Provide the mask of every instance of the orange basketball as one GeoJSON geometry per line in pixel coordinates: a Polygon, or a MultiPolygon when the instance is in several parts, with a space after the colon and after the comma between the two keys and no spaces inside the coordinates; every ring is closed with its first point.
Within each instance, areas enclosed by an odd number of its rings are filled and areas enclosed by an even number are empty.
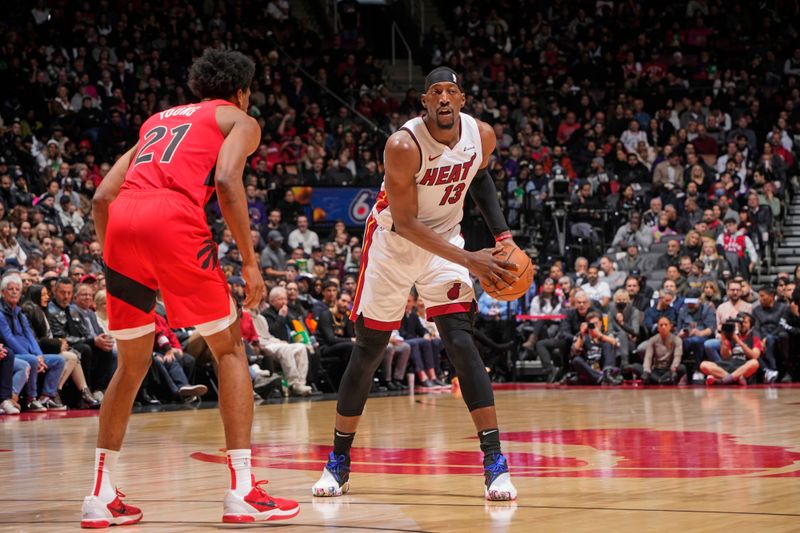
{"type": "Polygon", "coordinates": [[[532,284],[534,271],[530,257],[522,250],[516,246],[504,246],[493,254],[496,258],[515,264],[518,270],[512,271],[519,277],[516,282],[498,291],[493,287],[488,287],[481,282],[482,286],[487,293],[495,299],[503,301],[512,301],[517,299],[524,294],[532,284]]]}

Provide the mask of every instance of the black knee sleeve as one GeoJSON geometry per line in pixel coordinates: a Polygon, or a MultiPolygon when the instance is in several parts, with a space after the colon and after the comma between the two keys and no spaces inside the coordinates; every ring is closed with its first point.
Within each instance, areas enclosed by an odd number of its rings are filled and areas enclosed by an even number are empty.
{"type": "Polygon", "coordinates": [[[378,367],[383,360],[383,356],[390,339],[391,332],[372,329],[366,327],[363,322],[363,317],[359,316],[355,324],[356,342],[340,384],[337,405],[337,413],[343,416],[361,416],[372,384],[373,377],[378,367]]]}
{"type": "Polygon", "coordinates": [[[442,315],[434,319],[445,346],[448,357],[456,371],[465,403],[470,411],[480,408],[494,406],[493,393],[490,380],[475,344],[473,336],[474,328],[474,312],[442,315]]]}

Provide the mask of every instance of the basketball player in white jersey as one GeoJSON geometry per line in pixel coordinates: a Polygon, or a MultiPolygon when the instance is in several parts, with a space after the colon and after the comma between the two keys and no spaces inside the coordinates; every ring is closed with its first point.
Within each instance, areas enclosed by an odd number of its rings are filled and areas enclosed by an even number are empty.
{"type": "Polygon", "coordinates": [[[426,317],[435,321],[457,375],[484,453],[485,497],[490,500],[513,500],[517,496],[501,449],[492,386],[473,340],[474,294],[470,273],[499,289],[516,280],[516,266],[494,258],[491,249],[468,253],[459,231],[465,193],[470,192],[500,246],[514,245],[498,203],[494,184],[486,169],[497,142],[492,127],[460,112],[466,100],[454,70],[440,66],[427,75],[422,101],[427,114],[411,120],[389,138],[385,150],[385,176],[382,190],[366,224],[359,278],[351,316],[356,328],[356,344],[340,385],[333,448],[321,478],[312,488],[313,496],[340,496],[349,489],[350,450],[375,372],[381,361],[392,330],[399,327],[409,292],[413,285],[426,303],[426,317]]]}

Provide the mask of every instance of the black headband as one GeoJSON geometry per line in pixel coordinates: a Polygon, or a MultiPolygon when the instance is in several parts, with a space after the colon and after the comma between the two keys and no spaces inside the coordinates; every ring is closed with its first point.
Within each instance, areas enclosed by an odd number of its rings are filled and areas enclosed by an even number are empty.
{"type": "Polygon", "coordinates": [[[454,83],[461,91],[461,86],[460,86],[457,73],[453,70],[447,67],[437,67],[428,74],[425,79],[425,92],[427,92],[432,85],[441,82],[454,83]]]}

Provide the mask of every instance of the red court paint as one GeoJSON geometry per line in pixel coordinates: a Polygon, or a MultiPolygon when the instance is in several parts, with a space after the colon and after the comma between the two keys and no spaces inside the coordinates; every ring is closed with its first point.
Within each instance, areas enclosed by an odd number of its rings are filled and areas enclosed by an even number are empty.
{"type": "MultiPolygon", "coordinates": [[[[800,477],[800,453],[778,446],[739,444],[733,435],[696,431],[667,431],[628,428],[622,429],[549,430],[532,432],[509,432],[500,436],[506,444],[507,456],[513,475],[525,477],[640,478],[695,478],[749,474],[759,477],[800,477]],[[565,447],[561,455],[520,451],[523,443],[548,445],[547,449],[565,447]]],[[[482,455],[480,451],[439,450],[423,448],[353,448],[351,457],[356,472],[417,475],[468,474],[473,475],[482,473],[482,455]]],[[[253,466],[315,471],[321,469],[330,449],[330,445],[253,444],[253,466]]],[[[206,462],[225,463],[224,453],[194,452],[190,457],[206,462]]]]}

